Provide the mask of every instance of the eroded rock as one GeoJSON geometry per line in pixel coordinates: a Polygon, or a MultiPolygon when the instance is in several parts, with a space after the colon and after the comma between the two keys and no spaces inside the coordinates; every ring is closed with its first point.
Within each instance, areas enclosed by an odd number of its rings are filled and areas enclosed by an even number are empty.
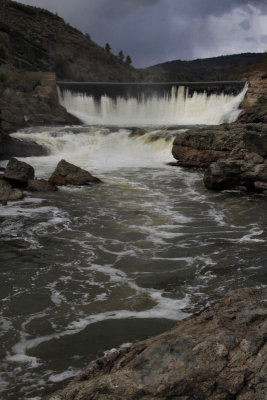
{"type": "Polygon", "coordinates": [[[6,204],[9,201],[15,201],[19,200],[23,198],[23,194],[21,190],[17,189],[14,189],[9,182],[4,179],[1,179],[0,177],[0,202],[1,200],[2,204],[6,204]]]}
{"type": "Polygon", "coordinates": [[[8,163],[5,170],[4,174],[4,178],[10,182],[13,187],[26,187],[27,185],[28,180],[33,179],[34,177],[34,168],[30,165],[24,162],[20,161],[19,161],[15,158],[11,158],[8,163]]]}
{"type": "Polygon", "coordinates": [[[87,171],[68,162],[62,159],[58,164],[55,170],[52,175],[49,179],[49,183],[50,182],[56,185],[86,185],[92,183],[99,183],[102,181],[96,177],[92,175],[87,171]]]}
{"type": "Polygon", "coordinates": [[[116,400],[136,400],[140,399],[149,400],[164,400],[168,399],[191,400],[265,400],[267,396],[267,379],[266,375],[267,355],[267,289],[259,290],[252,288],[238,290],[201,313],[182,320],[171,330],[159,336],[133,345],[126,349],[121,349],[89,364],[65,389],[45,398],[47,400],[116,400]]]}

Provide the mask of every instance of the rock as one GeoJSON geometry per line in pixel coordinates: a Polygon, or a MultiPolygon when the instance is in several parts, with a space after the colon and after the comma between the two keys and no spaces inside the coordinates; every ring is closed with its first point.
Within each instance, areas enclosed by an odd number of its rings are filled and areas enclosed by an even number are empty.
{"type": "Polygon", "coordinates": [[[241,166],[241,161],[236,160],[232,159],[225,160],[220,160],[215,163],[211,163],[207,170],[205,172],[203,180],[205,185],[207,189],[223,190],[236,188],[237,186],[241,186],[239,177],[241,172],[240,168],[241,166]]]}
{"type": "Polygon", "coordinates": [[[188,167],[196,167],[205,168],[209,166],[211,162],[216,161],[221,158],[226,158],[232,149],[240,142],[244,128],[241,124],[234,127],[234,135],[228,125],[216,126],[206,127],[208,128],[194,130],[181,133],[177,135],[173,143],[172,152],[174,158],[178,160],[181,166],[188,167]]]}
{"type": "Polygon", "coordinates": [[[265,190],[265,186],[259,184],[255,185],[255,181],[262,182],[267,182],[267,164],[265,160],[267,157],[267,124],[239,124],[235,123],[229,125],[205,128],[200,130],[186,132],[177,136],[173,144],[173,153],[181,166],[207,167],[203,178],[205,186],[209,189],[221,190],[232,189],[255,191],[261,191],[265,190]]]}
{"type": "Polygon", "coordinates": [[[27,190],[35,192],[45,192],[56,191],[58,190],[57,186],[53,184],[54,183],[41,179],[43,180],[39,180],[35,179],[34,180],[30,180],[28,181],[27,190]]]}
{"type": "Polygon", "coordinates": [[[0,160],[5,160],[11,157],[19,157],[40,156],[47,155],[48,152],[46,148],[38,144],[33,141],[26,141],[6,136],[3,140],[1,144],[0,153],[0,160]]]}
{"type": "Polygon", "coordinates": [[[13,189],[13,188],[9,182],[4,179],[0,179],[0,200],[4,206],[5,205],[7,204],[7,201],[16,201],[21,199],[24,197],[22,191],[18,189],[13,189]]]}
{"type": "Polygon", "coordinates": [[[74,185],[86,185],[90,183],[100,183],[101,180],[93,176],[87,171],[81,168],[69,163],[62,159],[58,164],[55,170],[52,175],[49,179],[49,183],[50,182],[56,185],[65,185],[69,184],[74,185]]]}
{"type": "Polygon", "coordinates": [[[198,314],[189,317],[181,321],[171,330],[157,337],[135,344],[128,348],[119,350],[93,362],[72,381],[65,389],[45,398],[45,400],[126,400],[164,400],[168,399],[191,400],[265,400],[267,396],[267,380],[266,375],[267,353],[267,289],[246,288],[237,290],[227,297],[198,314]]]}
{"type": "Polygon", "coordinates": [[[17,187],[26,187],[27,185],[28,180],[33,179],[34,177],[34,168],[25,162],[19,161],[15,158],[11,158],[8,163],[5,170],[4,174],[4,178],[10,182],[12,186],[17,187]]]}

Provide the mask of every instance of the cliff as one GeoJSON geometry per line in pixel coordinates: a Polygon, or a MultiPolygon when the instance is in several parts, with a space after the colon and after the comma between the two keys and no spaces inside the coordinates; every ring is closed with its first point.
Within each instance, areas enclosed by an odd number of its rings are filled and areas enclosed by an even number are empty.
{"type": "Polygon", "coordinates": [[[157,399],[162,400],[174,399],[179,400],[265,400],[267,396],[267,380],[266,376],[267,358],[267,325],[266,290],[259,290],[251,288],[238,290],[211,307],[207,308],[198,315],[194,315],[181,321],[171,330],[157,337],[135,344],[128,348],[119,350],[89,364],[65,389],[45,398],[45,400],[126,400],[153,400],[157,399]]]}

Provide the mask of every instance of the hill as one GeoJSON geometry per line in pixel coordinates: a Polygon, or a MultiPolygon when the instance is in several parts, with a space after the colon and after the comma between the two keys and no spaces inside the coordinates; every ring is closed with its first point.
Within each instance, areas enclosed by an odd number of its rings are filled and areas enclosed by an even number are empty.
{"type": "Polygon", "coordinates": [[[263,53],[244,53],[242,54],[238,54],[202,59],[198,59],[190,61],[186,61],[176,60],[163,63],[145,69],[146,73],[149,73],[151,79],[166,81],[212,81],[233,80],[237,80],[243,77],[244,74],[260,67],[263,61],[263,53]]]}
{"type": "Polygon", "coordinates": [[[0,0],[0,63],[2,66],[14,68],[21,71],[29,71],[56,72],[58,78],[62,80],[89,81],[131,81],[138,80],[139,74],[133,67],[121,61],[115,56],[107,52],[91,40],[89,34],[85,35],[65,22],[62,18],[46,10],[39,8],[25,5],[9,0],[0,0]]]}

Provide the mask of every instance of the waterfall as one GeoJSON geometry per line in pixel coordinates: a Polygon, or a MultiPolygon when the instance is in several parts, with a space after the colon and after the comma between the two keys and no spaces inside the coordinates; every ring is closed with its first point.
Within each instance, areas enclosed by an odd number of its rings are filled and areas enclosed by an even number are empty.
{"type": "MultiPolygon", "coordinates": [[[[100,86],[100,92],[95,83],[93,87],[95,90],[84,90],[85,85],[78,85],[74,88],[73,84],[69,86],[67,84],[60,86],[58,91],[61,104],[72,114],[79,118],[84,124],[115,125],[125,126],[130,125],[134,126],[147,125],[214,125],[233,122],[237,119],[240,112],[239,106],[243,99],[247,90],[247,85],[243,84],[243,89],[236,95],[236,90],[231,92],[222,90],[218,91],[205,89],[194,89],[194,87],[188,85],[174,84],[161,88],[160,93],[158,90],[146,91],[145,85],[139,91],[140,86],[135,88],[133,93],[133,84],[129,84],[132,91],[122,92],[121,88],[117,87],[115,92],[112,84],[107,84],[107,91],[104,90],[104,85],[100,86]],[[108,87],[113,89],[109,94],[108,87]]],[[[120,85],[127,88],[125,84],[120,85]]]]}

